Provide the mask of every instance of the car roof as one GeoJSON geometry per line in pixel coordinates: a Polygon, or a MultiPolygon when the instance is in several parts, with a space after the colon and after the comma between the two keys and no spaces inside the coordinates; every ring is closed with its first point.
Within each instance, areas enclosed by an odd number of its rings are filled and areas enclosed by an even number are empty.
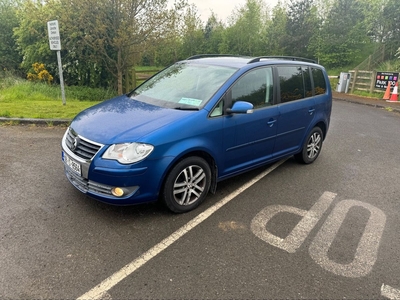
{"type": "Polygon", "coordinates": [[[271,56],[251,57],[245,56],[223,55],[206,54],[204,55],[197,55],[187,58],[186,62],[202,64],[207,65],[216,65],[230,67],[241,68],[248,64],[263,62],[268,61],[268,64],[287,63],[295,61],[302,64],[316,64],[316,61],[310,59],[298,57],[288,56],[271,56]]]}

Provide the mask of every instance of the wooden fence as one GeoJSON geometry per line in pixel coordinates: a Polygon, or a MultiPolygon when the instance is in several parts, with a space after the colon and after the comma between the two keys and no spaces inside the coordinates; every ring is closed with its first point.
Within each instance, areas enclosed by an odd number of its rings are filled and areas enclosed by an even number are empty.
{"type": "Polygon", "coordinates": [[[389,46],[382,44],[377,47],[372,55],[371,55],[360,64],[356,66],[354,70],[348,71],[351,75],[351,79],[349,87],[349,92],[352,93],[356,90],[369,92],[370,93],[376,92],[379,93],[383,93],[385,90],[377,89],[375,87],[375,83],[377,72],[376,70],[380,68],[382,63],[391,58],[393,58],[394,54],[397,50],[397,47],[389,46]]]}
{"type": "Polygon", "coordinates": [[[160,69],[151,69],[147,70],[139,71],[132,69],[131,73],[126,76],[125,79],[125,89],[127,92],[135,88],[141,83],[152,76],[156,73],[160,71],[160,69]]]}
{"type": "Polygon", "coordinates": [[[376,89],[375,87],[375,83],[377,72],[375,71],[353,70],[349,71],[350,75],[351,73],[351,78],[349,88],[349,92],[352,93],[356,90],[370,92],[368,93],[372,93],[374,92],[379,93],[384,92],[380,89],[376,89]]]}

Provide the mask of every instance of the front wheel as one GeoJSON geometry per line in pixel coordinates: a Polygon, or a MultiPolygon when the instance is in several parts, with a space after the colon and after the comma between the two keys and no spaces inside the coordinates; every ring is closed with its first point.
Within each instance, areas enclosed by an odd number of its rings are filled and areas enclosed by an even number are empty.
{"type": "Polygon", "coordinates": [[[308,135],[302,148],[302,151],[297,154],[294,155],[295,159],[300,162],[305,164],[309,164],[314,162],[320,154],[323,142],[323,134],[322,130],[318,127],[314,127],[308,135]]]}
{"type": "Polygon", "coordinates": [[[209,165],[203,158],[197,157],[188,157],[179,162],[170,172],[167,177],[164,185],[162,198],[164,202],[171,211],[178,213],[187,212],[195,208],[204,200],[208,193],[211,182],[211,171],[209,165]]]}

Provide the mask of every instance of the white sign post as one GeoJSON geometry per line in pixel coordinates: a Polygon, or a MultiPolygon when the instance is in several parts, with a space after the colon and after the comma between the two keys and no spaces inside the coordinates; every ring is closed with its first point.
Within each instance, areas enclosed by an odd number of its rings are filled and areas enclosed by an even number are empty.
{"type": "Polygon", "coordinates": [[[59,71],[60,82],[62,98],[63,105],[66,105],[65,94],[64,83],[62,66],[61,59],[61,54],[60,52],[61,48],[61,44],[59,30],[58,20],[53,20],[55,21],[51,21],[47,22],[49,41],[50,48],[51,50],[55,50],[57,51],[57,55],[59,71]]]}

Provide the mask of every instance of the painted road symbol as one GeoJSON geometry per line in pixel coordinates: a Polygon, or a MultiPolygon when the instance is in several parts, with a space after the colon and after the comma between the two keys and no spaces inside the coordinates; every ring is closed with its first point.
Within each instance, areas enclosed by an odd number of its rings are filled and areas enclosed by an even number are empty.
{"type": "MultiPolygon", "coordinates": [[[[312,259],[319,265],[326,270],[338,275],[346,277],[357,278],[368,275],[371,271],[376,261],[380,242],[386,223],[386,215],[379,209],[369,204],[360,201],[352,200],[343,200],[337,204],[313,240],[309,249],[309,253],[312,259]],[[328,251],[349,211],[352,208],[361,209],[365,209],[369,211],[370,215],[359,242],[352,262],[345,264],[335,262],[328,257],[328,251]]],[[[251,224],[251,229],[254,234],[262,240],[274,246],[291,253],[295,253],[309,235],[311,231],[320,220],[335,198],[336,194],[329,192],[325,192],[313,206],[310,210],[304,210],[289,206],[276,205],[268,206],[256,215],[251,224]],[[303,217],[286,238],[281,238],[269,232],[266,227],[271,218],[280,213],[290,213],[303,217]]]]}

